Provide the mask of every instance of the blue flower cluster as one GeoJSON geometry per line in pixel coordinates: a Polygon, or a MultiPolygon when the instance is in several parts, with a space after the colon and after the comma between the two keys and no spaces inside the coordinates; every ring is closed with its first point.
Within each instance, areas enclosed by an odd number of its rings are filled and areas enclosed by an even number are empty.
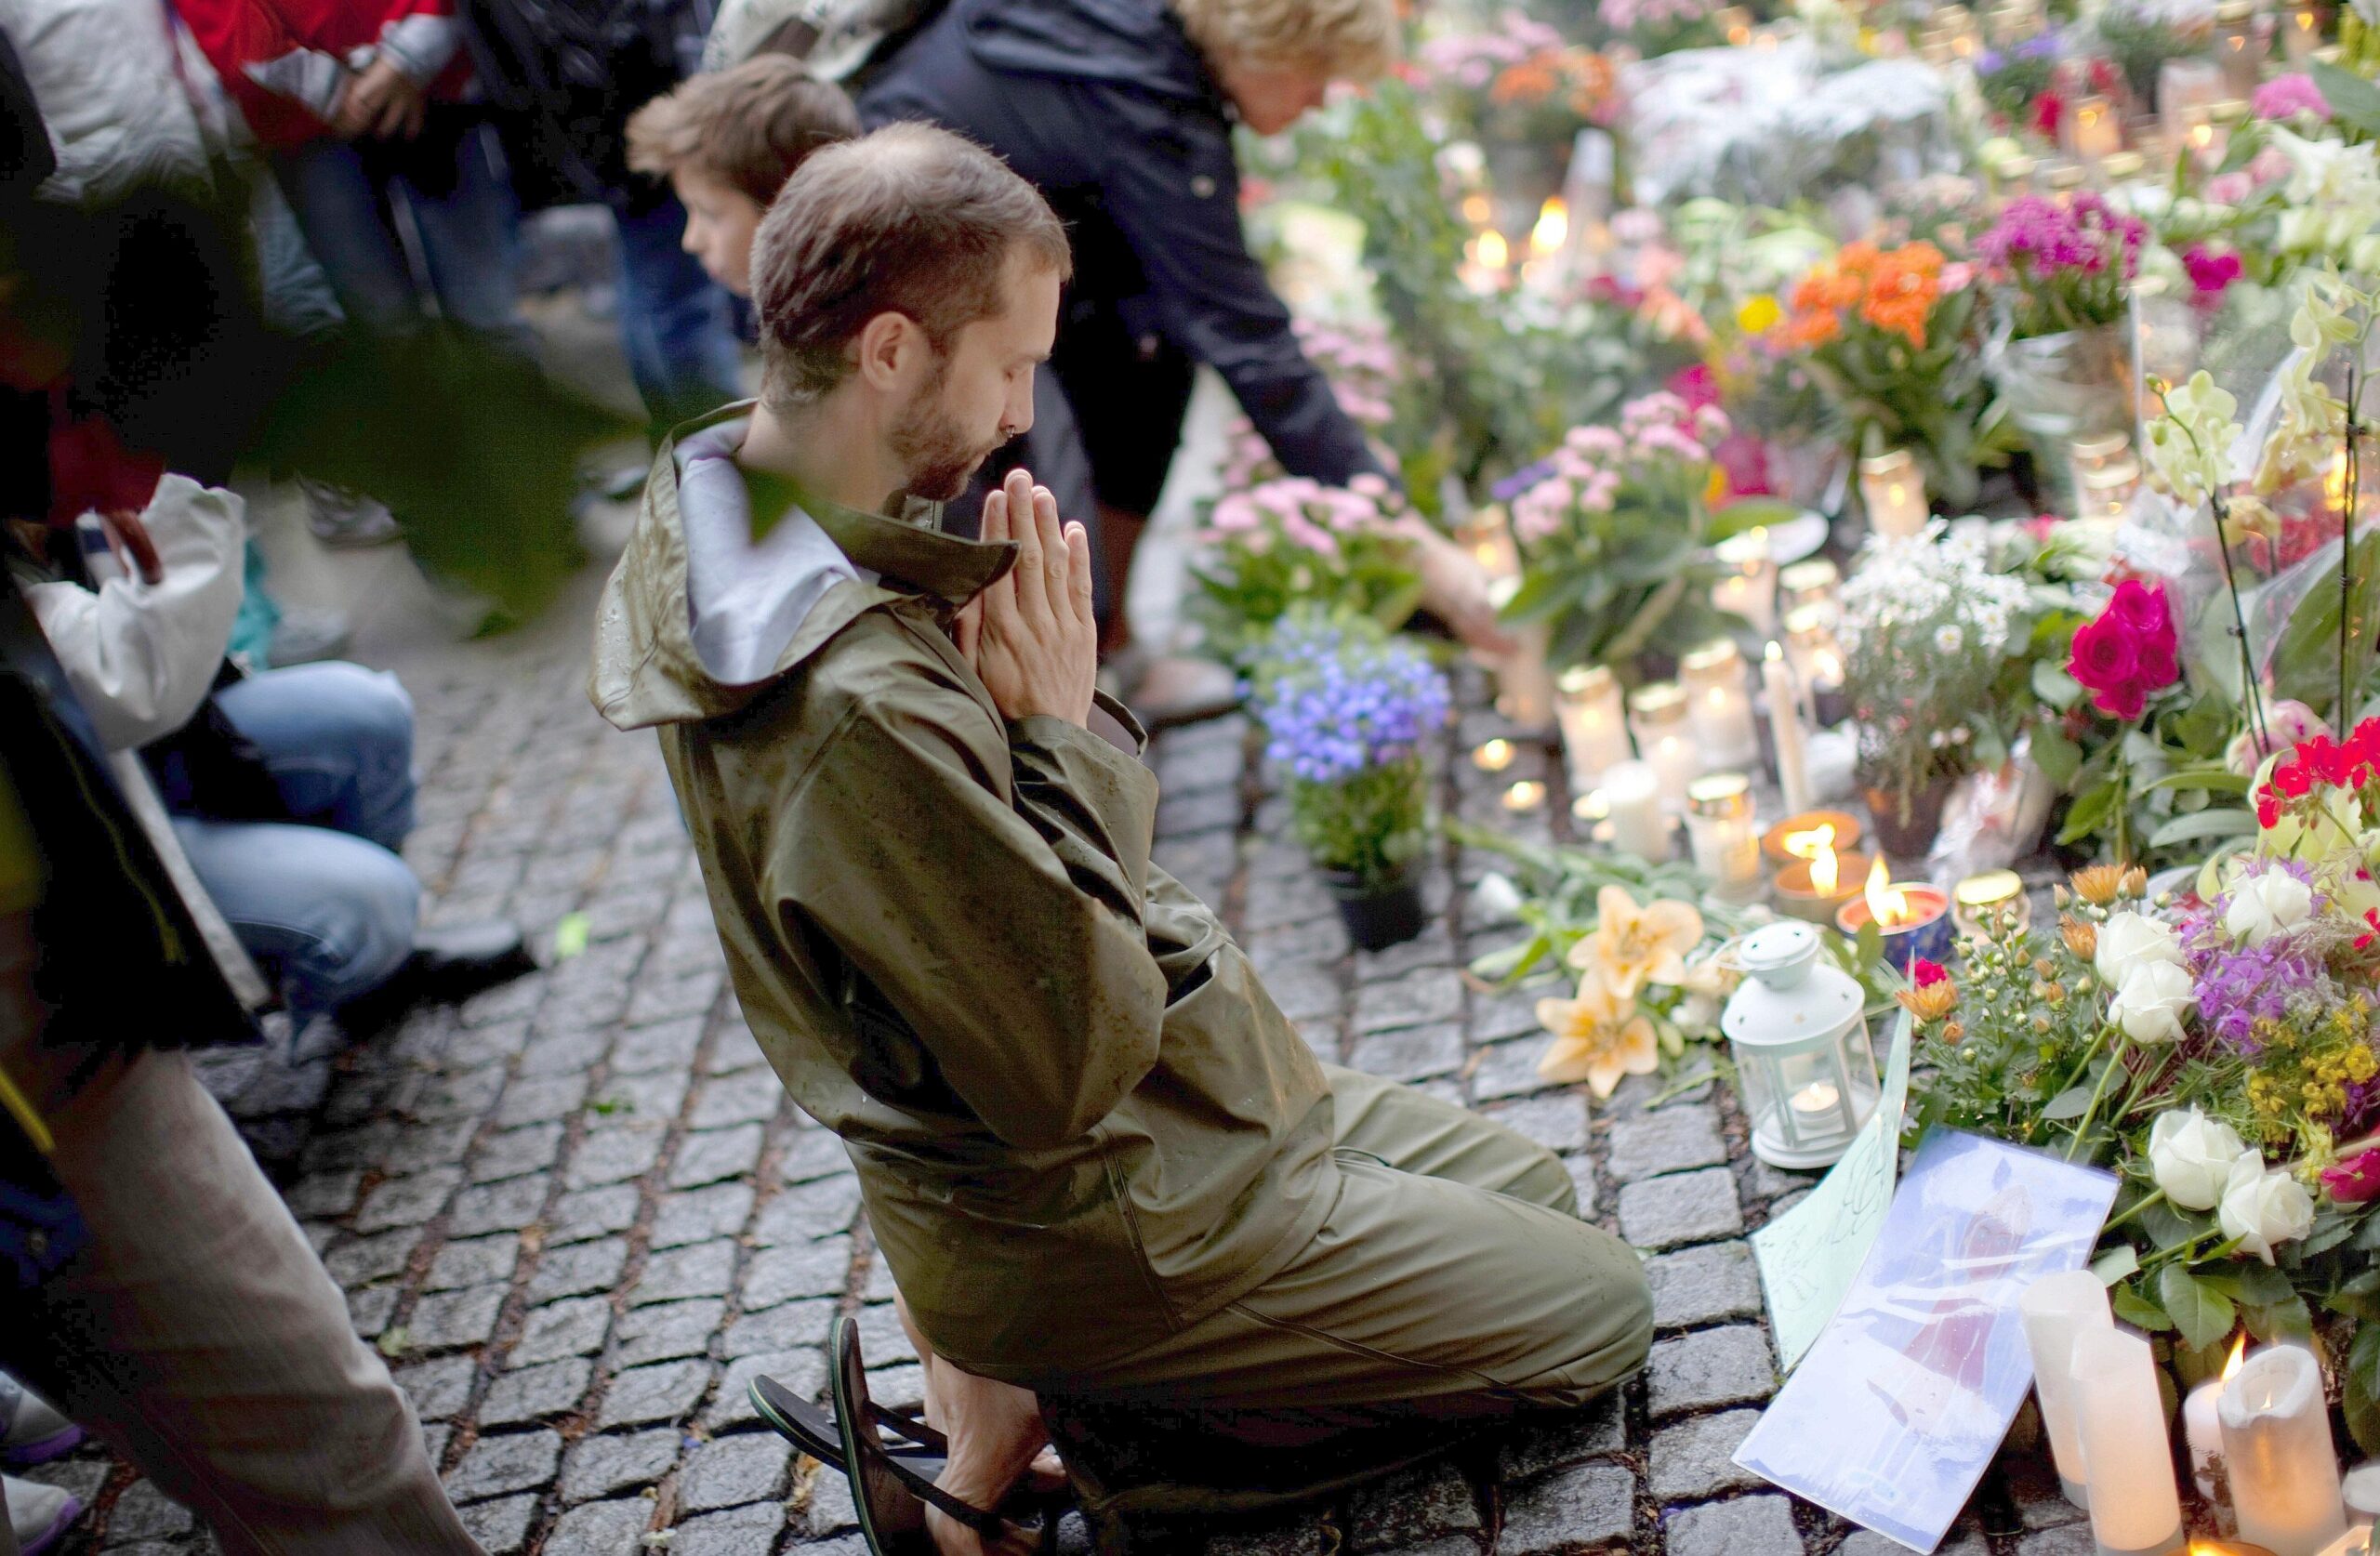
{"type": "Polygon", "coordinates": [[[1274,635],[1267,656],[1268,682],[1261,711],[1269,735],[1267,757],[1304,783],[1331,784],[1416,756],[1425,736],[1445,725],[1451,698],[1446,679],[1416,646],[1403,639],[1384,641],[1333,623],[1291,620],[1274,635]]]}

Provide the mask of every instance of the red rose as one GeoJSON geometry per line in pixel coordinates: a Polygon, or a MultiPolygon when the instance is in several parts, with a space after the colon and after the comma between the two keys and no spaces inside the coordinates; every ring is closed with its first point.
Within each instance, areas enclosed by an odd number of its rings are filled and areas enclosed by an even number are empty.
{"type": "Polygon", "coordinates": [[[1921,956],[1912,958],[1910,970],[1914,985],[1923,988],[1945,982],[1948,977],[1947,969],[1942,966],[1929,959],[1921,956]]]}
{"type": "Polygon", "coordinates": [[[2104,615],[2076,631],[2072,642],[2069,671],[2079,683],[2096,692],[2110,691],[2130,681],[2138,669],[2138,652],[2131,636],[2111,614],[2104,615]]]}
{"type": "Polygon", "coordinates": [[[2172,624],[2170,609],[2162,586],[2149,587],[2128,577],[2118,585],[2104,615],[2113,615],[2139,637],[2151,637],[2171,631],[2172,624]]]}
{"type": "Polygon", "coordinates": [[[2173,684],[2180,676],[2174,644],[2167,640],[2153,640],[2140,645],[2137,668],[2135,679],[2144,691],[2154,692],[2173,684]]]}
{"type": "Polygon", "coordinates": [[[2100,710],[2119,719],[2127,721],[2140,718],[2145,709],[2147,689],[2138,681],[2129,681],[2096,692],[2092,701],[2100,710]]]}
{"type": "Polygon", "coordinates": [[[2321,1171],[2321,1180],[2334,1201],[2343,1204],[2360,1204],[2380,1197],[2380,1149],[2373,1149],[2339,1162],[2321,1171]]]}

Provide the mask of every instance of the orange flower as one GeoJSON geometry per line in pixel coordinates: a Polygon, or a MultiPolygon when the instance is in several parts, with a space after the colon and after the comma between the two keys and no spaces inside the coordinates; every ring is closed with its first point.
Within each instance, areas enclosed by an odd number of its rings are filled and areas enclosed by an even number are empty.
{"type": "Polygon", "coordinates": [[[1925,345],[1925,326],[1939,292],[1939,276],[1944,261],[1940,251],[1928,243],[1915,242],[1877,258],[1860,316],[1879,328],[1900,334],[1920,349],[1925,345]]]}
{"type": "Polygon", "coordinates": [[[1551,94],[1558,83],[1554,66],[1541,55],[1507,67],[1500,73],[1490,88],[1490,100],[1499,104],[1540,100],[1551,94]]]}
{"type": "Polygon", "coordinates": [[[1782,339],[1790,349],[1807,349],[1823,345],[1838,337],[1841,333],[1840,315],[1830,308],[1798,313],[1780,326],[1782,339]]]}

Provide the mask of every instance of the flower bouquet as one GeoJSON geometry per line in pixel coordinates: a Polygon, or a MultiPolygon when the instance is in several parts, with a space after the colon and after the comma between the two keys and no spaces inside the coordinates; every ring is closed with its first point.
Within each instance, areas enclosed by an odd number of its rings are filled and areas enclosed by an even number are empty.
{"type": "Polygon", "coordinates": [[[1245,663],[1273,625],[1300,600],[1352,610],[1392,630],[1409,617],[1421,600],[1423,586],[1413,558],[1412,526],[1419,524],[1385,479],[1365,474],[1344,488],[1329,488],[1304,479],[1279,479],[1216,498],[1197,538],[1197,555],[1191,571],[1199,591],[1190,603],[1193,616],[1205,630],[1205,651],[1233,663],[1245,663]]]}
{"type": "Polygon", "coordinates": [[[2116,327],[2128,312],[2128,285],[2135,274],[2147,228],[2136,218],[2118,212],[2094,191],[2077,191],[2065,203],[2026,195],[2009,202],[1975,246],[2003,319],[1989,357],[1991,374],[2016,425],[2036,440],[2036,455],[2064,481],[2066,442],[2076,437],[2129,429],[2133,418],[2129,342],[2116,327]]]}
{"type": "Polygon", "coordinates": [[[1712,46],[1726,41],[1720,34],[1713,16],[1722,7],[1712,0],[1598,0],[1597,20],[1615,40],[1624,41],[1647,59],[1684,49],[1712,46]]]}
{"type": "Polygon", "coordinates": [[[1287,778],[1294,834],[1328,878],[1355,944],[1372,950],[1412,938],[1424,923],[1420,884],[1412,866],[1421,855],[1429,836],[1428,745],[1448,718],[1451,695],[1444,677],[1412,640],[1388,638],[1369,620],[1306,606],[1286,616],[1269,636],[1250,678],[1253,702],[1266,732],[1266,757],[1287,778]]]}
{"type": "MultiPolygon", "coordinates": [[[[1423,416],[1413,403],[1422,376],[1395,348],[1383,326],[1367,323],[1325,323],[1300,316],[1292,323],[1301,348],[1329,382],[1340,408],[1377,443],[1395,448],[1424,437],[1423,416]]],[[[1227,428],[1220,484],[1224,494],[1246,492],[1288,475],[1253,423],[1242,415],[1227,428]]]]}
{"type": "Polygon", "coordinates": [[[1648,649],[1674,653],[1709,639],[1721,622],[1707,605],[1713,572],[1702,550],[1715,535],[1708,501],[1713,483],[1712,452],[1729,432],[1726,417],[1712,405],[1690,409],[1682,398],[1663,390],[1623,406],[1619,427],[1580,427],[1567,433],[1555,453],[1512,483],[1511,519],[1524,561],[1523,583],[1503,613],[1509,622],[1550,625],[1549,664],[1557,669],[1580,663],[1621,663],[1648,649]]]}
{"type": "Polygon", "coordinates": [[[1977,313],[1978,294],[1968,285],[1969,268],[1950,264],[1941,250],[1921,240],[1886,250],[1866,242],[1849,244],[1810,270],[1793,286],[1790,311],[1770,329],[1766,341],[1772,352],[1802,362],[1828,400],[1834,433],[1847,450],[1906,448],[1920,461],[1930,492],[1954,510],[1970,507],[1977,490],[1977,465],[1999,453],[1991,394],[1981,371],[1977,313]]]}
{"type": "Polygon", "coordinates": [[[1416,51],[1413,76],[1457,131],[1488,142],[1554,143],[1567,150],[1572,136],[1585,125],[1606,123],[1619,106],[1616,72],[1599,54],[1568,45],[1557,29],[1509,8],[1486,27],[1441,34],[1423,42],[1416,51]]]}

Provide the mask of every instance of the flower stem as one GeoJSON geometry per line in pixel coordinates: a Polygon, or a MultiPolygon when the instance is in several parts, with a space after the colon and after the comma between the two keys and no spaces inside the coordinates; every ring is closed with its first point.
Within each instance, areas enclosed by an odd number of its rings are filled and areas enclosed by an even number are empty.
{"type": "Polygon", "coordinates": [[[2097,1082],[2084,1113],[2078,1121],[2065,1159],[2070,1162],[2074,1160],[2096,1117],[2100,1104],[2105,1098],[2110,1078],[2120,1069],[2125,1069],[2128,1080],[2131,1075],[2122,1062],[2124,1045],[2120,1036],[2111,1044],[2109,1062],[2097,1082]]]}
{"type": "Polygon", "coordinates": [[[2248,630],[2229,548],[2228,534],[2228,502],[2221,494],[2210,494],[2217,551],[2235,620],[2234,631],[2240,645],[2242,679],[2242,697],[2248,710],[2250,726],[2254,734],[2260,758],[2270,754],[2272,745],[2261,702],[2248,630]]]}
{"type": "Polygon", "coordinates": [[[2354,519],[2357,506],[2359,419],[2357,410],[2359,389],[2357,368],[2351,361],[2347,368],[2345,415],[2344,477],[2340,518],[2342,550],[2339,573],[2339,606],[2341,618],[2337,649],[2338,693],[2334,721],[2339,731],[2347,731],[2351,719],[2349,667],[2350,638],[2353,631],[2352,589],[2352,564],[2354,519]]]}
{"type": "Polygon", "coordinates": [[[2165,1191],[2159,1189],[2137,1202],[2130,1208],[2105,1223],[2102,1229],[2102,1235],[2131,1220],[2152,1207],[2165,1202],[2167,1196],[2165,1191]]]}

